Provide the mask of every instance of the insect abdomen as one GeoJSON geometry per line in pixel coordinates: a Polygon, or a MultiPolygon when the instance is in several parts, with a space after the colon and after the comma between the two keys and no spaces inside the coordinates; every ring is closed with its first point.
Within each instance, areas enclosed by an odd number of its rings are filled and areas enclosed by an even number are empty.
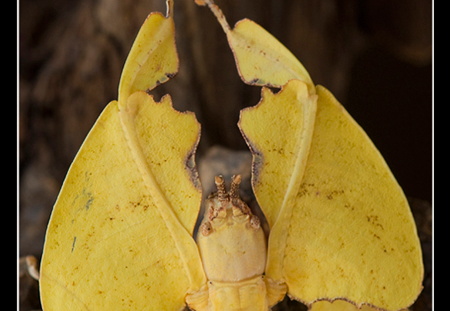
{"type": "Polygon", "coordinates": [[[214,282],[210,281],[208,284],[209,302],[209,307],[208,311],[228,310],[233,311],[266,311],[270,309],[266,298],[266,286],[262,275],[250,279],[237,282],[214,282]]]}

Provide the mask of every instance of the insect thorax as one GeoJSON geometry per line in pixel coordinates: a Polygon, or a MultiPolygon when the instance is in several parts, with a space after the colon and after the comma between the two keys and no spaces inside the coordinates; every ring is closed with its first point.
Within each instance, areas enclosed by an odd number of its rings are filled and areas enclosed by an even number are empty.
{"type": "Polygon", "coordinates": [[[230,192],[226,191],[223,177],[216,177],[217,193],[212,194],[205,202],[206,206],[205,214],[197,236],[197,242],[202,259],[204,270],[208,280],[207,289],[209,310],[226,310],[221,308],[226,302],[228,310],[267,310],[266,287],[263,276],[266,260],[266,240],[258,217],[253,215],[249,207],[239,198],[239,191],[240,175],[233,176],[230,192]]]}

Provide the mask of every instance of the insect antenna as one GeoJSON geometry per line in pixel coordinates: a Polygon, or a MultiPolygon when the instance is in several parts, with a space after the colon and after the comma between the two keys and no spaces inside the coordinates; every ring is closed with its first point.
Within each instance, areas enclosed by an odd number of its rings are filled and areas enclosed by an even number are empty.
{"type": "Polygon", "coordinates": [[[220,202],[223,202],[227,200],[227,193],[224,180],[222,175],[218,175],[220,176],[215,176],[215,183],[218,191],[217,194],[218,198],[220,202]]]}
{"type": "Polygon", "coordinates": [[[239,198],[239,188],[241,181],[241,175],[233,175],[232,178],[231,186],[229,194],[230,198],[233,199],[239,198]]]}

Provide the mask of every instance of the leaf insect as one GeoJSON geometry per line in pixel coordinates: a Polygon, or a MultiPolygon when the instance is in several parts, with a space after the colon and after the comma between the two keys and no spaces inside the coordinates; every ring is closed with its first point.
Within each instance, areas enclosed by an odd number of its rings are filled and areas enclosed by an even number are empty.
{"type": "Polygon", "coordinates": [[[173,109],[169,94],[157,102],[147,92],[175,75],[178,70],[172,0],[167,0],[167,14],[151,13],[143,24],[131,49],[121,76],[118,99],[108,104],[85,139],[69,170],[53,210],[47,231],[40,273],[40,291],[43,310],[182,310],[185,306],[198,311],[227,310],[268,310],[286,295],[302,302],[314,310],[344,310],[338,305],[349,302],[356,307],[399,310],[412,304],[422,289],[423,268],[420,245],[410,209],[402,191],[381,155],[364,132],[326,88],[314,85],[307,71],[291,52],[259,25],[248,19],[241,20],[231,29],[219,8],[210,0],[196,2],[210,8],[223,28],[235,58],[239,74],[245,83],[262,86],[261,101],[255,106],[241,110],[239,127],[253,155],[252,187],[270,228],[269,237],[265,237],[258,219],[239,195],[240,175],[233,176],[229,190],[221,176],[214,178],[217,190],[204,202],[206,209],[197,237],[193,236],[195,223],[201,206],[201,189],[194,161],[201,128],[193,113],[181,113],[173,109]],[[275,95],[268,86],[282,89],[275,95]]]}

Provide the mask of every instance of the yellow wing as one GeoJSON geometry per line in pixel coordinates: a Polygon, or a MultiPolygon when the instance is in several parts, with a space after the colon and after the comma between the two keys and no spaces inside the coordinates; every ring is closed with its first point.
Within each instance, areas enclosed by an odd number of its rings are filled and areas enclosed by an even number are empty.
{"type": "MultiPolygon", "coordinates": [[[[193,230],[201,202],[201,193],[194,164],[193,157],[199,137],[200,127],[193,114],[176,112],[172,107],[170,97],[165,95],[159,104],[149,95],[141,91],[132,84],[121,84],[121,103],[114,101],[107,106],[91,130],[70,168],[53,210],[47,231],[41,266],[40,290],[43,309],[47,311],[56,310],[179,310],[184,307],[186,294],[197,291],[206,281],[197,247],[192,237],[193,230]]],[[[139,36],[133,48],[139,46],[139,40],[150,40],[139,36]]],[[[123,76],[133,71],[126,67],[123,76]]],[[[168,49],[167,54],[177,55],[174,51],[168,49]]]]}
{"type": "Polygon", "coordinates": [[[296,80],[291,80],[278,94],[274,94],[267,88],[262,89],[262,99],[258,105],[241,111],[239,126],[253,154],[252,183],[259,186],[256,194],[258,201],[266,203],[262,207],[270,228],[274,226],[279,216],[280,211],[295,198],[288,198],[287,192],[293,195],[300,185],[306,164],[315,122],[317,96],[309,94],[306,83],[296,80]]]}
{"type": "Polygon", "coordinates": [[[214,4],[213,0],[195,0],[198,5],[207,5],[215,15],[227,36],[230,47],[233,52],[239,74],[242,80],[246,83],[253,85],[281,87],[290,79],[297,79],[306,83],[308,88],[313,87],[312,81],[307,71],[297,58],[282,44],[274,37],[262,27],[253,21],[248,19],[244,19],[237,22],[234,28],[231,28],[222,12],[218,6],[214,4]]]}
{"type": "Polygon", "coordinates": [[[414,222],[406,199],[381,155],[364,132],[329,92],[321,86],[317,87],[317,111],[309,150],[302,149],[300,145],[292,142],[303,136],[305,125],[300,121],[295,120],[299,114],[293,107],[306,106],[306,100],[302,99],[288,103],[283,97],[286,92],[294,92],[299,86],[295,80],[288,83],[279,94],[264,97],[259,105],[242,112],[240,126],[255,155],[257,165],[253,178],[253,187],[258,201],[271,225],[268,248],[267,276],[279,282],[287,282],[289,295],[308,304],[320,299],[344,298],[359,305],[366,303],[388,310],[398,310],[411,305],[420,292],[423,273],[421,250],[414,222]],[[297,161],[307,161],[303,170],[292,169],[297,161]]]}
{"type": "Polygon", "coordinates": [[[239,73],[243,81],[250,84],[265,86],[275,86],[280,87],[293,78],[298,79],[312,86],[311,78],[304,67],[290,51],[262,27],[248,18],[238,22],[233,29],[227,32],[227,37],[234,54],[239,73]]]}
{"type": "Polygon", "coordinates": [[[165,82],[175,75],[178,71],[178,58],[175,46],[175,28],[172,16],[164,17],[160,12],[152,12],[141,27],[125,63],[121,78],[119,85],[119,103],[126,103],[126,99],[132,94],[137,91],[148,91],[165,82]]]}

